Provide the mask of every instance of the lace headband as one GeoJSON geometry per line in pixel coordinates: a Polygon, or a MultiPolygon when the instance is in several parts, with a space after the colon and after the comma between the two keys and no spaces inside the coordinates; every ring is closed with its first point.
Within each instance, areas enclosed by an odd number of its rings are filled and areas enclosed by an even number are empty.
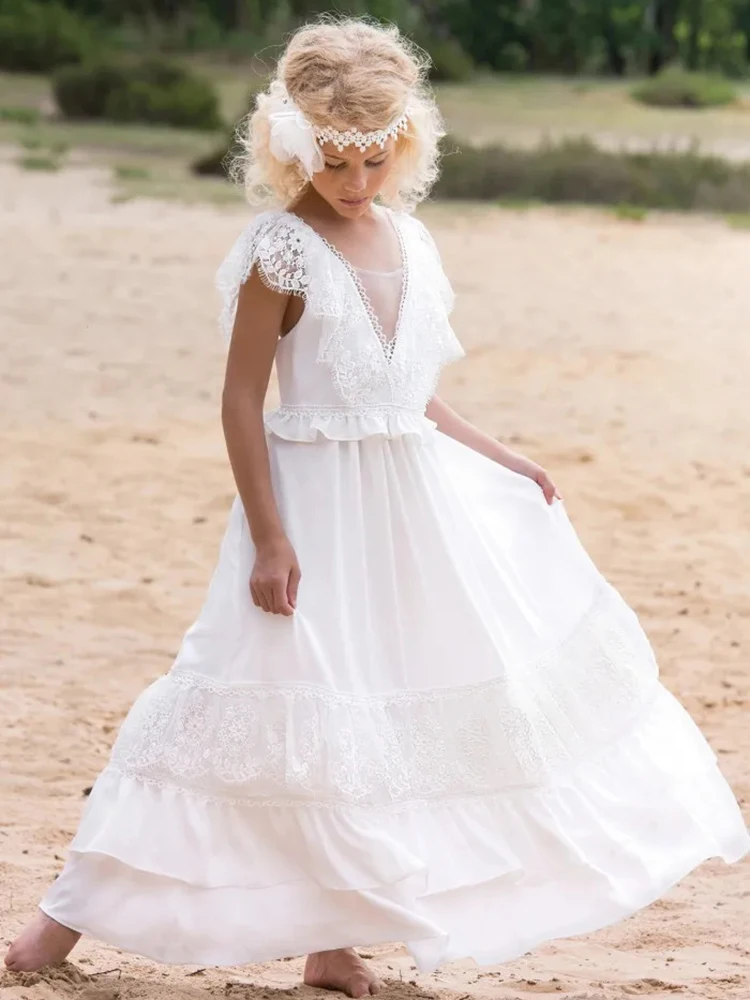
{"type": "Polygon", "coordinates": [[[409,112],[408,108],[384,129],[366,132],[353,128],[342,131],[328,127],[320,128],[311,124],[292,100],[282,85],[278,85],[270,95],[273,107],[269,115],[270,133],[269,147],[273,156],[281,162],[287,163],[298,159],[309,178],[315,172],[323,169],[325,162],[320,146],[327,142],[334,144],[339,151],[350,145],[355,145],[361,152],[376,143],[382,149],[389,137],[396,138],[408,128],[409,112]]]}

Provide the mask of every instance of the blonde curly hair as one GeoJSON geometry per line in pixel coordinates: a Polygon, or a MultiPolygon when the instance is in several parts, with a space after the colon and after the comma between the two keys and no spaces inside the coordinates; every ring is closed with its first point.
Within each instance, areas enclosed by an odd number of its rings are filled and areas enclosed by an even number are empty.
{"type": "Polygon", "coordinates": [[[230,175],[243,185],[250,203],[275,202],[285,206],[295,201],[309,182],[299,162],[282,163],[269,152],[269,106],[283,87],[306,118],[315,126],[345,130],[352,126],[366,132],[382,129],[402,114],[407,102],[410,109],[407,130],[396,139],[396,162],[379,196],[381,201],[395,208],[411,210],[426,197],[438,176],[439,140],[445,133],[442,118],[427,81],[429,57],[403,36],[395,25],[384,26],[365,18],[336,18],[329,15],[299,28],[288,42],[268,91],[257,95],[255,109],[239,123],[236,133],[237,154],[230,165],[230,175]]]}

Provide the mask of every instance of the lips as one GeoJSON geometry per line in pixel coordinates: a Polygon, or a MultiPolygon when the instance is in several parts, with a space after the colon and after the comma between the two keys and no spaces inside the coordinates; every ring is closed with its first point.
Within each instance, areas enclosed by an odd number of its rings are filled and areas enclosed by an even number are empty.
{"type": "Polygon", "coordinates": [[[352,207],[355,207],[363,204],[367,201],[366,197],[358,199],[340,199],[342,203],[352,207]]]}

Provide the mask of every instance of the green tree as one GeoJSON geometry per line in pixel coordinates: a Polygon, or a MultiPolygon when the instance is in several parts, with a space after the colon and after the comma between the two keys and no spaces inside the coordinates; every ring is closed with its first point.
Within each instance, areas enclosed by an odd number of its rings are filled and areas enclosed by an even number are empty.
{"type": "Polygon", "coordinates": [[[520,52],[522,59],[528,51],[528,38],[523,26],[525,2],[517,0],[438,0],[433,4],[426,6],[425,17],[433,26],[440,25],[445,26],[477,64],[497,70],[517,69],[520,52]]]}
{"type": "Polygon", "coordinates": [[[646,69],[650,76],[657,73],[667,64],[671,62],[676,58],[678,51],[676,31],[684,0],[650,0],[647,7],[647,22],[650,38],[646,69]]]}

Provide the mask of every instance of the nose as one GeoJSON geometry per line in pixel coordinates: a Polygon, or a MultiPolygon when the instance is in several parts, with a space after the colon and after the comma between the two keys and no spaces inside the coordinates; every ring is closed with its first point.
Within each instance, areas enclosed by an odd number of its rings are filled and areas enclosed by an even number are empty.
{"type": "Polygon", "coordinates": [[[365,190],[367,185],[367,180],[364,167],[360,167],[352,170],[347,178],[345,187],[346,193],[355,196],[359,194],[365,190]]]}

